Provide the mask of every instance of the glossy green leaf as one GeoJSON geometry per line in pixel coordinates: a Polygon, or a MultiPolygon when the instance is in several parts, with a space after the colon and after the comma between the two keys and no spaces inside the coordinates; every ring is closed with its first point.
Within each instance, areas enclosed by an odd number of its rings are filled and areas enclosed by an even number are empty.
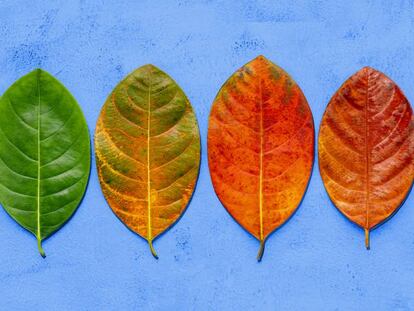
{"type": "Polygon", "coordinates": [[[90,171],[90,141],[87,125],[82,112],[76,101],[65,87],[47,72],[38,69],[16,81],[4,94],[0,100],[0,202],[9,215],[37,238],[40,255],[45,256],[41,243],[46,238],[62,227],[75,211],[81,200],[85,191],[90,171]]]}
{"type": "Polygon", "coordinates": [[[95,135],[95,148],[99,178],[104,195],[115,214],[132,230],[148,241],[152,254],[157,257],[151,242],[176,222],[184,211],[192,195],[198,174],[200,158],[200,139],[196,117],[190,103],[182,90],[166,73],[151,65],[146,65],[139,68],[120,82],[108,98],[98,120],[95,135]]]}

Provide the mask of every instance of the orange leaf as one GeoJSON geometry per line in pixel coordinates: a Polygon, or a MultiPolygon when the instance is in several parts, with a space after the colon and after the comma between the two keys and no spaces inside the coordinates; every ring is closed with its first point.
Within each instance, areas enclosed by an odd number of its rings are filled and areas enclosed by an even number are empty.
{"type": "Polygon", "coordinates": [[[384,74],[366,66],[347,80],[340,88],[332,98],[325,112],[321,123],[319,137],[319,163],[321,175],[327,191],[333,202],[346,217],[361,227],[365,229],[367,250],[369,247],[369,231],[389,218],[401,204],[408,193],[413,180],[413,156],[414,140],[413,129],[414,125],[411,106],[397,85],[384,74]]]}
{"type": "Polygon", "coordinates": [[[261,245],[258,256],[258,261],[262,257],[265,240],[273,231],[289,219],[299,204],[305,192],[311,172],[314,154],[314,129],[311,111],[301,90],[287,73],[261,55],[233,74],[220,90],[213,105],[209,120],[208,145],[209,168],[216,193],[227,210],[239,224],[260,241],[261,245]]]}

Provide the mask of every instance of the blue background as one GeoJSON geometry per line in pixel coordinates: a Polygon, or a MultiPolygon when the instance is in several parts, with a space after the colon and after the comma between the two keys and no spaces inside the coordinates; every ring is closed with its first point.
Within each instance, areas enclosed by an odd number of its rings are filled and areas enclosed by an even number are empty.
{"type": "Polygon", "coordinates": [[[10,1],[0,1],[0,95],[17,79],[37,67],[41,67],[56,76],[72,93],[83,108],[92,136],[99,112],[108,94],[125,75],[143,64],[152,63],[170,74],[186,92],[196,112],[202,137],[202,160],[199,181],[191,204],[179,222],[154,243],[160,260],[152,258],[145,241],[131,232],[113,215],[100,190],[94,162],[86,195],[76,214],[61,230],[43,243],[48,258],[42,259],[37,251],[35,238],[19,226],[1,209],[0,214],[0,310],[326,310],[414,310],[414,198],[412,193],[396,216],[371,233],[371,251],[365,251],[363,231],[344,218],[332,205],[323,187],[316,163],[305,199],[292,219],[269,238],[262,263],[257,263],[255,257],[260,244],[232,220],[215,195],[208,172],[206,149],[207,122],[211,104],[219,88],[235,70],[259,54],[263,54],[289,72],[301,87],[313,111],[316,129],[330,97],[350,75],[367,65],[383,71],[401,87],[410,101],[414,103],[414,1],[318,1],[241,1],[103,1],[10,1]]]}

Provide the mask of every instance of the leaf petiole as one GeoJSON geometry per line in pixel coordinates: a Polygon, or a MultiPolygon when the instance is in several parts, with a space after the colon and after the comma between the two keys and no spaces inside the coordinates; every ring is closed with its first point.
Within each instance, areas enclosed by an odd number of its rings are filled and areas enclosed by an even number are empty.
{"type": "Polygon", "coordinates": [[[365,229],[365,245],[367,250],[371,249],[370,248],[370,233],[369,229],[365,229]]]}
{"type": "Polygon", "coordinates": [[[148,242],[151,252],[154,257],[154,258],[158,259],[158,256],[154,248],[153,247],[152,240],[148,240],[148,242]]]}
{"type": "Polygon", "coordinates": [[[46,256],[46,255],[42,247],[42,240],[39,238],[37,238],[37,243],[39,252],[44,259],[46,256]]]}
{"type": "Polygon", "coordinates": [[[265,247],[265,240],[261,240],[260,242],[260,246],[259,251],[257,257],[257,261],[260,262],[263,256],[264,251],[265,247]]]}

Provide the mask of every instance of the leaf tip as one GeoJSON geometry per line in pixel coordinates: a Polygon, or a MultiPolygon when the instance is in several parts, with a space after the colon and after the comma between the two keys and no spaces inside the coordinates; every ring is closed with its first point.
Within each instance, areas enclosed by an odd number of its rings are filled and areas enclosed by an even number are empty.
{"type": "Polygon", "coordinates": [[[361,69],[364,70],[375,70],[375,69],[369,66],[365,66],[361,69]]]}
{"type": "Polygon", "coordinates": [[[141,67],[143,69],[151,72],[155,71],[159,71],[161,70],[154,65],[152,64],[146,64],[141,67]]]}
{"type": "Polygon", "coordinates": [[[37,68],[33,70],[32,73],[40,75],[41,74],[45,72],[44,70],[40,68],[37,68]]]}
{"type": "Polygon", "coordinates": [[[363,74],[372,74],[376,72],[380,72],[379,71],[369,66],[364,66],[359,72],[363,74]]]}
{"type": "Polygon", "coordinates": [[[54,79],[55,79],[50,73],[40,68],[38,68],[34,69],[31,73],[28,74],[30,75],[34,75],[38,80],[41,76],[44,77],[50,77],[54,79]]]}
{"type": "Polygon", "coordinates": [[[263,55],[259,55],[253,60],[255,61],[262,62],[266,62],[266,63],[270,61],[263,55]]]}

